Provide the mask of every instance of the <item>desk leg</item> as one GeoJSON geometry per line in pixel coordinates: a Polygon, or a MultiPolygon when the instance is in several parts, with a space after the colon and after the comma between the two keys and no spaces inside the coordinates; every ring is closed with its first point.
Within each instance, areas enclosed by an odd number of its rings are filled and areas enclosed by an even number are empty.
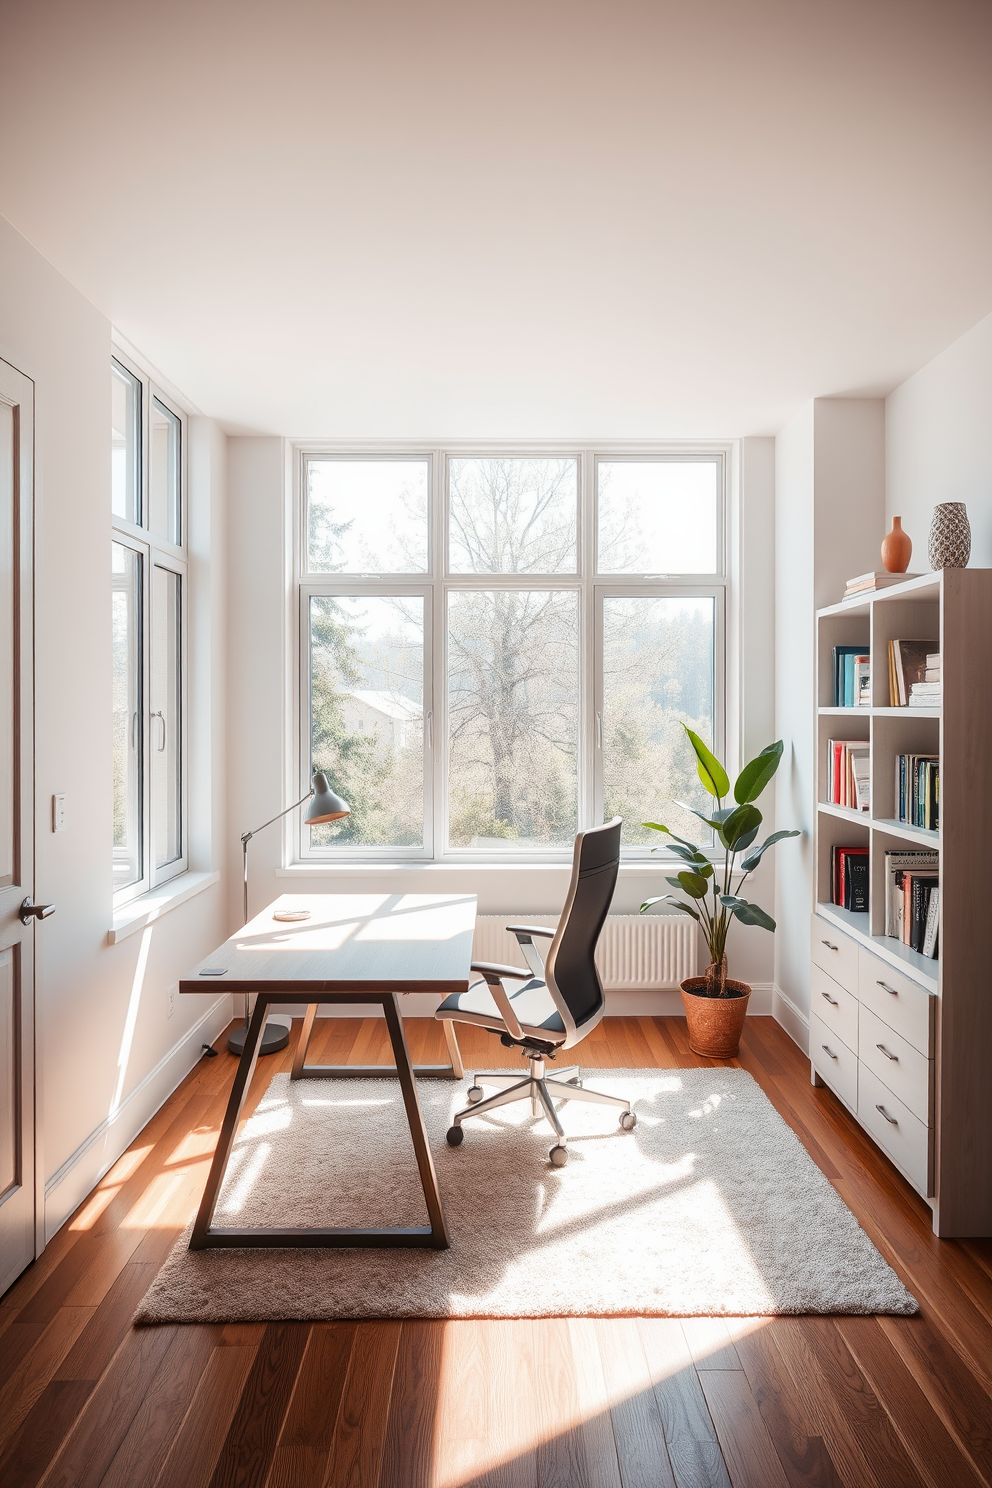
{"type": "Polygon", "coordinates": [[[317,1011],[317,1004],[311,1004],[307,1007],[294,1055],[291,1077],[294,1081],[306,1076],[305,1067],[307,1053],[317,1011]]]}
{"type": "Polygon", "coordinates": [[[416,1086],[402,1022],[399,1013],[396,994],[383,996],[383,1009],[392,1046],[417,1162],[431,1225],[431,1244],[436,1248],[448,1248],[450,1243],[443,1214],[434,1166],[416,1090],[416,1086]]]}
{"type": "Polygon", "coordinates": [[[268,1010],[268,1003],[263,993],[257,997],[215,1152],[190,1240],[189,1249],[196,1250],[205,1248],[212,1218],[235,1137],[241,1112],[255,1067],[268,1010]]]}

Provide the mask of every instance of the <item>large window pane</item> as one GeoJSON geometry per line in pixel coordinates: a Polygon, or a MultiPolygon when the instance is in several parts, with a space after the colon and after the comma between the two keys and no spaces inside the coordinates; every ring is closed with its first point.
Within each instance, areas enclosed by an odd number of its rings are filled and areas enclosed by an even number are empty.
{"type": "Polygon", "coordinates": [[[306,461],[307,496],[308,566],[311,571],[368,574],[425,572],[428,565],[428,517],[430,465],[428,459],[340,459],[316,457],[306,461]]]}
{"type": "Polygon", "coordinates": [[[598,570],[602,573],[642,573],[646,575],[707,574],[718,572],[717,532],[719,465],[718,461],[634,460],[600,460],[597,465],[598,528],[598,570]]]}
{"type": "Polygon", "coordinates": [[[573,459],[524,458],[452,458],[449,463],[449,569],[459,573],[572,573],[576,572],[577,462],[573,459]]]}
{"type": "Polygon", "coordinates": [[[642,826],[646,820],[660,821],[685,838],[707,846],[712,834],[695,816],[675,805],[676,800],[706,811],[713,805],[697,778],[695,757],[680,723],[685,722],[713,747],[715,602],[712,598],[661,598],[626,596],[603,599],[603,744],[604,820],[620,814],[624,819],[623,839],[626,844],[663,844],[664,839],[642,826]]]}
{"type": "Polygon", "coordinates": [[[117,362],[112,362],[111,377],[112,443],[112,511],[114,515],[134,524],[141,523],[140,480],[141,383],[117,362]]]}
{"type": "Polygon", "coordinates": [[[578,596],[573,592],[496,591],[451,593],[448,599],[449,802],[449,844],[455,848],[504,849],[511,852],[571,843],[577,822],[578,648],[578,596]]]}
{"type": "Polygon", "coordinates": [[[181,540],[180,526],[181,460],[181,423],[179,418],[153,397],[151,408],[149,488],[150,502],[150,528],[155,536],[177,546],[181,540]]]}
{"type": "Polygon", "coordinates": [[[151,663],[150,691],[151,808],[155,865],[160,868],[182,856],[181,737],[181,576],[155,565],[152,580],[151,663]]]}
{"type": "Polygon", "coordinates": [[[334,843],[379,847],[407,847],[423,845],[424,803],[424,602],[421,597],[313,596],[309,605],[312,768],[326,771],[334,789],[348,801],[352,814],[338,823],[323,824],[310,829],[311,845],[316,848],[334,843]]]}
{"type": "Polygon", "coordinates": [[[114,838],[113,845],[114,885],[119,889],[142,879],[142,773],[141,614],[142,559],[139,554],[119,543],[112,543],[113,727],[114,838]]]}

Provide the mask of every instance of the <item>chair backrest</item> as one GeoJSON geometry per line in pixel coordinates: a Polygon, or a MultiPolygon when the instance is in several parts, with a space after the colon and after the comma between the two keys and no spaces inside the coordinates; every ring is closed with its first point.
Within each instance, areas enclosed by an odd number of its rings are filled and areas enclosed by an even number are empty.
{"type": "Polygon", "coordinates": [[[545,962],[546,983],[565,1024],[567,1034],[566,1047],[589,1032],[602,1016],[605,1008],[605,996],[594,958],[596,947],[612,900],[618,874],[622,820],[617,818],[605,825],[578,833],[575,840],[572,872],[567,898],[545,962]]]}

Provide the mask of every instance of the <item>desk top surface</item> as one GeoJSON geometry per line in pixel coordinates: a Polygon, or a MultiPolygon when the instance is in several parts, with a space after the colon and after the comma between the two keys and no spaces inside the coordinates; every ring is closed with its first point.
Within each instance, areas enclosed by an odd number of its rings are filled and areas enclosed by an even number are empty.
{"type": "Polygon", "coordinates": [[[397,992],[432,991],[446,994],[467,989],[476,911],[475,895],[447,894],[283,894],[179,981],[179,993],[210,993],[223,989],[287,993],[377,990],[397,992]],[[275,920],[274,913],[310,910],[309,919],[293,922],[275,920]],[[203,975],[208,970],[221,975],[203,975]]]}

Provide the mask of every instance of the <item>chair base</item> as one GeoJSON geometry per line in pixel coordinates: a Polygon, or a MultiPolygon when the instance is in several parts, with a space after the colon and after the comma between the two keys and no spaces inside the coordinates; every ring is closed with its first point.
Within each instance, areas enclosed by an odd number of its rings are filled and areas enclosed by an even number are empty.
{"type": "Polygon", "coordinates": [[[525,1077],[508,1071],[476,1073],[469,1091],[470,1106],[455,1115],[447,1136],[448,1145],[457,1146],[463,1141],[462,1123],[465,1119],[522,1100],[530,1100],[533,1117],[544,1115],[556,1134],[557,1143],[549,1155],[553,1165],[562,1166],[567,1159],[567,1137],[554,1104],[554,1100],[574,1100],[621,1108],[620,1124],[626,1130],[632,1130],[637,1121],[628,1100],[585,1089],[579,1081],[579,1066],[556,1070],[552,1077],[547,1076],[544,1055],[529,1052],[529,1072],[525,1077]],[[497,1093],[488,1097],[483,1094],[482,1085],[497,1086],[497,1093]]]}

